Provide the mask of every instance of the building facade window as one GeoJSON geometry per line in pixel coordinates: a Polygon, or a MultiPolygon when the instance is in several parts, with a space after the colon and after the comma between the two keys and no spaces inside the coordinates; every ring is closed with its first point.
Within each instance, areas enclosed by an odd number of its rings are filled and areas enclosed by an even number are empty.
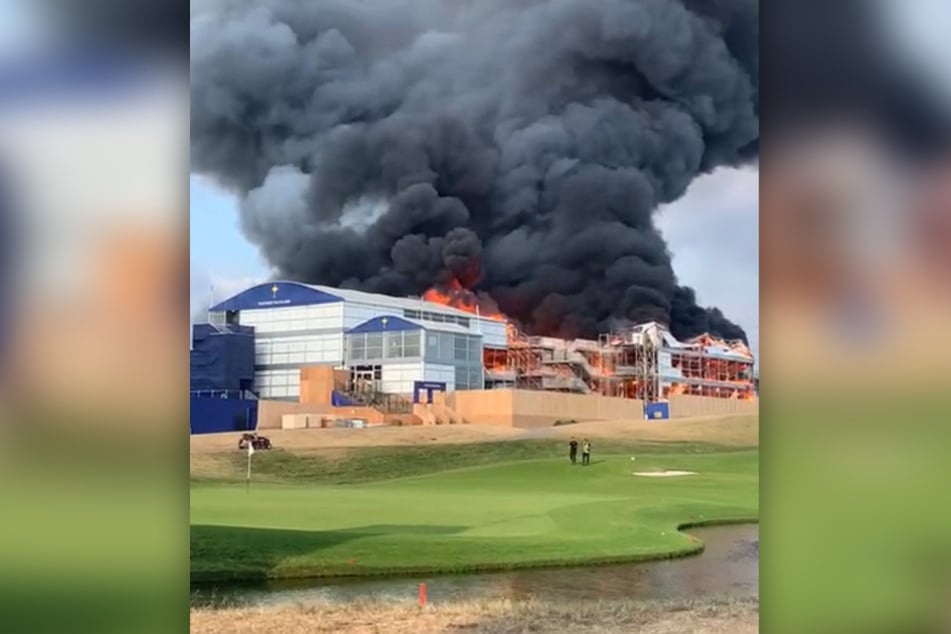
{"type": "Polygon", "coordinates": [[[420,341],[420,332],[416,331],[417,332],[403,332],[403,353],[406,358],[418,358],[421,356],[420,341]]]}
{"type": "Polygon", "coordinates": [[[396,331],[392,332],[347,334],[346,339],[346,346],[348,363],[358,361],[376,361],[400,359],[421,359],[421,331],[396,331]]]}
{"type": "Polygon", "coordinates": [[[410,309],[403,309],[403,316],[408,319],[413,319],[435,323],[453,323],[464,327],[468,329],[471,324],[471,320],[467,317],[462,316],[410,309]]]}

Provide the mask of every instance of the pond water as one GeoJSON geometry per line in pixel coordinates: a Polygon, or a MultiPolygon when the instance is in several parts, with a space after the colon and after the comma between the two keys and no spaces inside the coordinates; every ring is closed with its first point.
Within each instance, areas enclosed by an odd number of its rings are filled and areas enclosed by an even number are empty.
{"type": "Polygon", "coordinates": [[[701,555],[678,559],[628,564],[456,575],[425,576],[363,580],[309,580],[275,581],[263,585],[207,587],[192,589],[192,606],[247,605],[251,606],[315,601],[390,600],[416,600],[420,582],[426,582],[429,602],[436,602],[463,599],[502,599],[521,600],[533,598],[550,601],[612,599],[664,600],[712,597],[758,598],[759,546],[758,525],[747,524],[693,529],[686,531],[704,541],[706,548],[701,555]]]}

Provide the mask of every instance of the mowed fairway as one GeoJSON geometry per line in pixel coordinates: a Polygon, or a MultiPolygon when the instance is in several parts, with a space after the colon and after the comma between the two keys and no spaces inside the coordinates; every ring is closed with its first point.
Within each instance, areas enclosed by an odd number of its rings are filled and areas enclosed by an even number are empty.
{"type": "MultiPolygon", "coordinates": [[[[314,457],[313,472],[307,470],[308,455],[293,456],[294,478],[283,482],[276,466],[292,457],[278,452],[263,457],[261,467],[269,475],[247,492],[241,479],[194,481],[191,500],[193,581],[203,581],[500,569],[527,566],[637,560],[696,552],[703,544],[676,530],[679,525],[721,521],[755,520],[758,514],[758,453],[756,449],[716,448],[693,444],[640,447],[636,463],[630,462],[632,447],[614,443],[614,455],[597,454],[591,467],[571,466],[566,457],[532,458],[562,452],[561,444],[529,443],[516,452],[525,458],[511,460],[514,443],[494,443],[500,461],[455,469],[452,460],[439,462],[439,453],[466,451],[460,445],[426,448],[434,470],[423,475],[397,476],[412,472],[420,453],[404,447],[375,448],[373,454],[337,457],[348,472],[362,466],[375,480],[343,485],[319,474],[328,465],[314,457]],[[670,468],[697,473],[691,476],[664,478],[634,477],[631,472],[670,468]]],[[[603,451],[610,451],[612,443],[601,440],[603,451]]],[[[228,458],[237,466],[242,456],[228,458]]]]}

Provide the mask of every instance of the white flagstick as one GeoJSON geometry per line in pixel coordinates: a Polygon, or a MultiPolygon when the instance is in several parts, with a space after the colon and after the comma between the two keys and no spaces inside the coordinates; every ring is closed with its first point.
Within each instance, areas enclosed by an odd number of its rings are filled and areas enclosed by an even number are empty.
{"type": "Polygon", "coordinates": [[[248,447],[247,456],[247,466],[246,489],[246,493],[249,493],[250,489],[251,477],[251,458],[254,452],[253,443],[252,441],[249,441],[247,447],[248,447]]]}

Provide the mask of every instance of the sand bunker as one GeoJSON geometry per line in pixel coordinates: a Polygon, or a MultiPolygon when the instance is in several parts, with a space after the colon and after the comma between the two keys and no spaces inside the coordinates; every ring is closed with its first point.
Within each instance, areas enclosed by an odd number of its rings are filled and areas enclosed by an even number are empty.
{"type": "Polygon", "coordinates": [[[648,472],[634,472],[632,475],[644,477],[673,477],[680,476],[695,475],[696,472],[677,470],[664,470],[666,471],[648,472]]]}

